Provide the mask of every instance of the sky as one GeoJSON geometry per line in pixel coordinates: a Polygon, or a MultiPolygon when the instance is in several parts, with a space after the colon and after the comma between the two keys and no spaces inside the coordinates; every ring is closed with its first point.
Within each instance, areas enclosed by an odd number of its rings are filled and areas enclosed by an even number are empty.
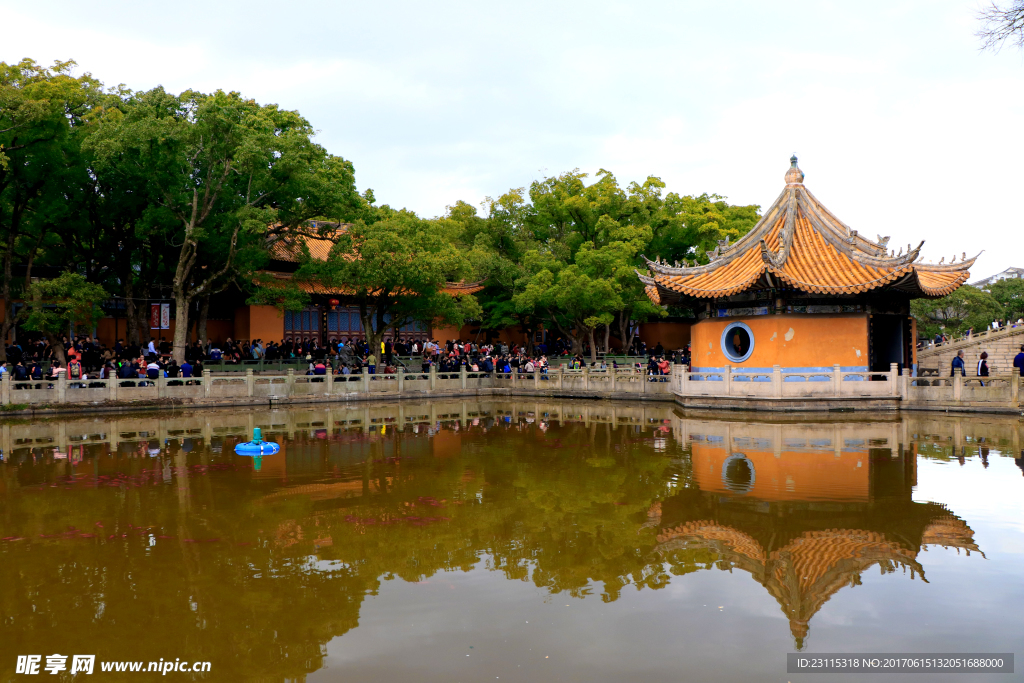
{"type": "Polygon", "coordinates": [[[972,280],[1024,263],[1024,134],[1024,53],[1009,46],[998,53],[980,52],[976,14],[982,0],[815,2],[529,2],[203,2],[149,3],[108,1],[27,3],[0,0],[4,26],[0,61],[71,59],[105,83],[142,90],[161,85],[170,91],[234,89],[261,102],[297,110],[312,123],[324,148],[353,162],[359,189],[373,188],[377,201],[436,217],[460,199],[475,205],[536,180],[578,168],[591,174],[607,168],[624,184],[654,175],[679,194],[716,193],[737,204],[770,205],[782,189],[790,155],[797,154],[807,187],[843,221],[866,236],[889,236],[896,248],[923,240],[926,261],[985,251],[972,270],[972,280]]]}

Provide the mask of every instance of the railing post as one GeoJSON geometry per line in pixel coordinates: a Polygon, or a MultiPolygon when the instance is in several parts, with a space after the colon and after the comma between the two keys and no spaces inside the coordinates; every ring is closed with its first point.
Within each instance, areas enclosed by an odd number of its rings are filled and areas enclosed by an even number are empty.
{"type": "Polygon", "coordinates": [[[250,367],[245,369],[246,396],[250,397],[254,396],[254,376],[253,369],[250,367]]]}
{"type": "Polygon", "coordinates": [[[673,367],[673,371],[677,376],[677,391],[679,395],[688,395],[689,382],[688,371],[688,366],[684,364],[679,364],[673,367]]]}
{"type": "Polygon", "coordinates": [[[724,395],[729,396],[732,392],[731,386],[732,380],[732,368],[730,364],[725,364],[722,375],[724,388],[724,395]]]}
{"type": "Polygon", "coordinates": [[[900,376],[900,390],[899,394],[902,402],[905,402],[909,400],[910,386],[910,376],[911,372],[909,368],[904,368],[900,376]]]}
{"type": "Polygon", "coordinates": [[[429,368],[429,387],[432,392],[436,389],[437,373],[437,366],[433,364],[429,368]]]}
{"type": "Polygon", "coordinates": [[[535,390],[539,390],[540,386],[540,374],[539,370],[535,369],[533,373],[533,381],[534,379],[533,385],[535,390]]]}
{"type": "Polygon", "coordinates": [[[327,362],[327,373],[325,378],[326,386],[326,395],[329,396],[333,394],[334,374],[333,362],[327,362]]]}
{"type": "Polygon", "coordinates": [[[841,367],[838,363],[833,366],[833,375],[832,379],[833,387],[833,395],[838,398],[842,393],[842,374],[841,367]]]}
{"type": "Polygon", "coordinates": [[[204,390],[204,394],[207,398],[211,396],[212,384],[212,375],[209,369],[204,368],[202,375],[202,383],[204,390]]]}
{"type": "Polygon", "coordinates": [[[161,399],[166,397],[166,379],[163,375],[163,370],[158,371],[158,375],[156,379],[157,397],[161,399]]]}
{"type": "Polygon", "coordinates": [[[590,370],[589,366],[584,365],[582,374],[583,380],[583,390],[585,391],[589,390],[589,370],[590,370]]]}
{"type": "Polygon", "coordinates": [[[559,365],[557,371],[558,378],[557,379],[557,389],[562,391],[563,387],[564,369],[564,365],[559,365]]]}
{"type": "Polygon", "coordinates": [[[62,373],[58,378],[56,382],[58,397],[58,403],[66,403],[67,395],[66,396],[67,384],[66,373],[62,373]]]}
{"type": "Polygon", "coordinates": [[[467,371],[465,365],[460,365],[460,384],[462,389],[467,389],[467,371]]]}
{"type": "Polygon", "coordinates": [[[363,393],[370,393],[370,377],[369,372],[367,366],[362,366],[362,381],[363,393]]]}
{"type": "Polygon", "coordinates": [[[1010,377],[1010,401],[1012,406],[1018,406],[1020,401],[1019,396],[1020,379],[1019,370],[1016,368],[1010,368],[1014,371],[1010,377]]]}
{"type": "Polygon", "coordinates": [[[895,397],[899,397],[900,393],[898,383],[899,371],[899,367],[897,363],[891,363],[890,366],[889,380],[890,386],[890,396],[895,397]]]}
{"type": "Polygon", "coordinates": [[[118,399],[119,378],[115,377],[109,377],[107,381],[108,395],[108,401],[117,401],[118,399]]]}
{"type": "Polygon", "coordinates": [[[294,368],[291,367],[287,369],[286,377],[285,394],[290,398],[294,395],[295,372],[294,368]]]}
{"type": "Polygon", "coordinates": [[[772,393],[774,398],[782,398],[782,377],[780,365],[773,365],[772,384],[772,393]]]}
{"type": "Polygon", "coordinates": [[[616,370],[613,366],[609,366],[606,371],[609,378],[609,391],[614,393],[616,389],[616,370]]]}
{"type": "Polygon", "coordinates": [[[959,373],[955,373],[953,379],[953,400],[958,402],[962,400],[962,395],[964,376],[959,373]]]}
{"type": "Polygon", "coordinates": [[[8,372],[0,376],[0,402],[4,405],[9,405],[11,402],[11,374],[8,372]]]}
{"type": "Polygon", "coordinates": [[[404,390],[404,367],[400,366],[396,369],[397,385],[398,394],[402,394],[404,390]]]}

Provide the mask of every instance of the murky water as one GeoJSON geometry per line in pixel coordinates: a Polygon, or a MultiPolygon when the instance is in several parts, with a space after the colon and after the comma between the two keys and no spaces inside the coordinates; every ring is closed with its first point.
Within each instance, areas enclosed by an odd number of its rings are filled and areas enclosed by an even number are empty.
{"type": "MultiPolygon", "coordinates": [[[[1024,429],[1018,420],[993,417],[764,418],[683,413],[666,405],[458,401],[291,410],[226,411],[88,418],[0,425],[4,462],[0,467],[0,680],[15,680],[18,655],[96,654],[96,680],[151,679],[155,674],[102,673],[100,661],[210,661],[207,674],[168,673],[168,680],[263,681],[733,681],[859,680],[855,675],[786,675],[786,652],[1014,652],[1024,651],[1024,429]],[[284,450],[257,463],[232,452],[255,425],[284,450]]],[[[927,680],[977,680],[977,675],[942,675],[927,680]]],[[[1024,680],[1019,674],[984,676],[984,681],[1024,680]]]]}

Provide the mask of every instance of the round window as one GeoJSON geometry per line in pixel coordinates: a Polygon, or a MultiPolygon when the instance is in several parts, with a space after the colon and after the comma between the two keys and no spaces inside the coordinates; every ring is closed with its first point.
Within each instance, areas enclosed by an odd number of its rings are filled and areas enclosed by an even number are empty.
{"type": "Polygon", "coordinates": [[[722,349],[727,358],[734,362],[742,362],[748,359],[754,350],[754,338],[749,326],[744,323],[737,322],[727,325],[722,335],[721,342],[722,349]]]}
{"type": "Polygon", "coordinates": [[[728,491],[743,495],[751,491],[756,480],[756,475],[753,463],[743,453],[733,453],[724,461],[721,478],[728,491]]]}

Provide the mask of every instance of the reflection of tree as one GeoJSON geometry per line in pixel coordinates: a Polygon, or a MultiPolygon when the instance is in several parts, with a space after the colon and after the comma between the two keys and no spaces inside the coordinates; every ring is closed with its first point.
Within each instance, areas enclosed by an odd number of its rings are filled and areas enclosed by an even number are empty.
{"type": "Polygon", "coordinates": [[[255,474],[250,461],[230,456],[230,442],[218,454],[198,442],[190,453],[172,445],[155,458],[139,457],[139,443],[111,454],[93,445],[79,466],[47,460],[1,467],[0,536],[34,540],[0,542],[0,633],[9,652],[96,653],[100,659],[152,660],[183,655],[213,662],[218,680],[295,680],[322,666],[325,643],[357,626],[362,600],[389,580],[421,581],[439,573],[483,566],[553,592],[581,596],[593,591],[612,602],[626,586],[661,588],[673,576],[713,567],[746,569],[778,599],[800,643],[811,617],[830,596],[872,564],[921,570],[915,559],[922,542],[976,549],[967,526],[937,505],[912,503],[903,471],[880,469],[872,490],[888,492],[862,504],[758,503],[706,494],[696,487],[688,455],[673,445],[659,453],[649,430],[600,424],[528,425],[514,424],[441,431],[439,440],[408,432],[314,431],[286,442],[282,461],[255,474]]]}
{"type": "Polygon", "coordinates": [[[73,472],[66,462],[22,462],[17,469],[0,467],[8,494],[0,500],[0,537],[32,537],[0,544],[0,608],[6,617],[1,632],[9,651],[94,653],[101,659],[157,660],[170,655],[212,661],[223,680],[297,680],[322,665],[324,643],[356,626],[363,596],[377,592],[382,580],[420,581],[440,571],[472,569],[485,557],[492,568],[551,590],[580,596],[599,583],[605,600],[614,600],[624,585],[659,587],[666,582],[652,531],[636,534],[648,504],[662,492],[669,461],[651,447],[650,436],[634,430],[569,426],[542,431],[514,426],[461,431],[462,448],[453,455],[433,458],[426,435],[347,432],[327,438],[301,437],[285,444],[289,486],[253,473],[249,461],[213,453],[198,444],[189,454],[172,446],[155,459],[135,457],[137,448],[111,454],[98,447],[73,472]]]}

